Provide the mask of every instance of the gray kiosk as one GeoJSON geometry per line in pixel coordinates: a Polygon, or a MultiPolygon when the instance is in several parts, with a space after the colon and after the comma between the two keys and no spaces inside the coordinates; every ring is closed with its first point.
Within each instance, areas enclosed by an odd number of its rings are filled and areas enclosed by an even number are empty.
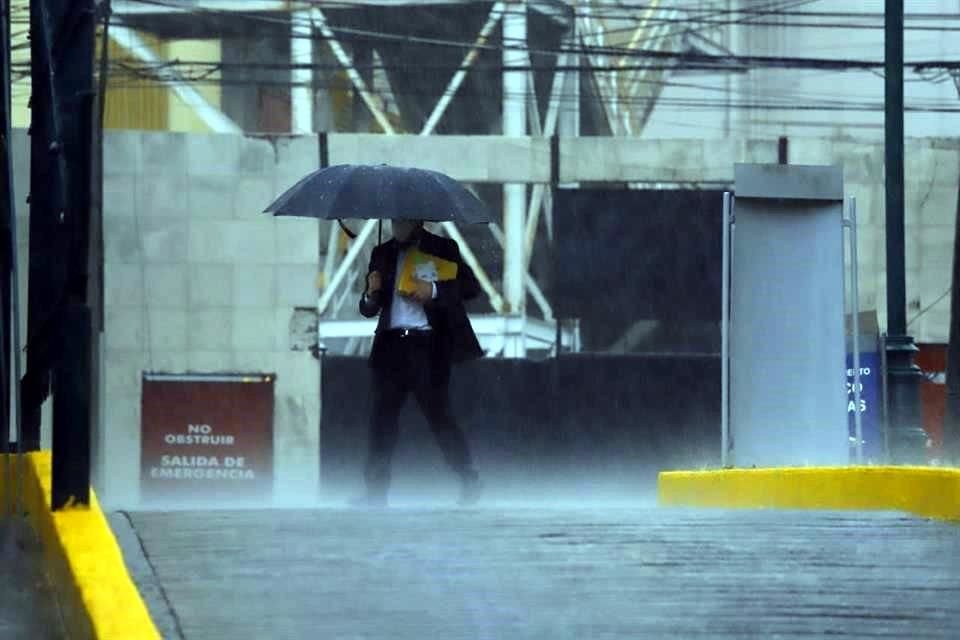
{"type": "Polygon", "coordinates": [[[724,466],[759,467],[849,464],[851,458],[846,373],[844,227],[851,228],[854,314],[856,318],[856,228],[853,207],[850,222],[845,217],[842,167],[736,164],[734,194],[726,194],[724,205],[723,297],[722,456],[724,466]]]}

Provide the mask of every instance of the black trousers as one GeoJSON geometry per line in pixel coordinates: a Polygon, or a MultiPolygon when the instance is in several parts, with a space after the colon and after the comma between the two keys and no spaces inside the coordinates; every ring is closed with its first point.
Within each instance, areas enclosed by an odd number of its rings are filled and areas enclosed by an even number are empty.
{"type": "Polygon", "coordinates": [[[391,459],[399,438],[399,413],[408,395],[412,393],[426,419],[448,465],[453,471],[463,477],[474,473],[468,444],[452,413],[449,400],[449,362],[438,356],[432,333],[413,333],[403,337],[398,331],[384,335],[383,356],[373,370],[373,393],[369,429],[368,455],[365,476],[368,492],[373,495],[384,495],[389,488],[391,459]]]}

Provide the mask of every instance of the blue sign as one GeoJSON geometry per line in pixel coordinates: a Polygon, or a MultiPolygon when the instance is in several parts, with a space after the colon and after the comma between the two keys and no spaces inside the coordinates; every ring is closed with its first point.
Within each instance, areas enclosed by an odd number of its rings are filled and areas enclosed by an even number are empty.
{"type": "Polygon", "coordinates": [[[856,441],[855,412],[860,409],[863,446],[863,463],[882,463],[884,451],[882,430],[881,379],[881,361],[879,352],[860,352],[860,407],[856,405],[855,386],[855,374],[852,354],[847,354],[847,404],[850,450],[850,462],[856,462],[856,441]]]}

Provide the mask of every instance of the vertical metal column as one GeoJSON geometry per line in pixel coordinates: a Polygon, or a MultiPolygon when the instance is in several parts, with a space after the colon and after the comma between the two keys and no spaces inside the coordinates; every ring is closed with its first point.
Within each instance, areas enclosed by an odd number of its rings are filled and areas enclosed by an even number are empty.
{"type": "Polygon", "coordinates": [[[723,198],[722,231],[722,284],[721,317],[721,466],[726,467],[729,463],[728,458],[730,450],[729,414],[729,333],[730,289],[730,233],[732,201],[732,194],[724,191],[723,198]]]}
{"type": "Polygon", "coordinates": [[[855,446],[857,464],[863,464],[863,439],[861,405],[861,378],[860,355],[859,298],[857,233],[856,199],[851,197],[849,207],[849,217],[845,222],[850,231],[851,273],[851,296],[853,347],[852,352],[854,375],[854,416],[856,447],[855,446]]]}
{"type": "MultiPolygon", "coordinates": [[[[503,21],[503,135],[508,136],[525,136],[527,132],[527,117],[528,71],[524,68],[527,63],[527,25],[525,0],[509,2],[503,21]],[[522,67],[518,70],[511,70],[515,67],[522,67]]],[[[503,288],[507,308],[510,314],[521,315],[525,314],[525,290],[524,285],[525,263],[524,245],[526,205],[526,184],[504,184],[504,197],[503,228],[505,233],[503,288]]],[[[510,337],[504,353],[509,357],[521,357],[525,354],[524,337],[510,337]]]]}
{"type": "Polygon", "coordinates": [[[923,375],[912,360],[918,349],[912,337],[907,335],[905,275],[904,152],[904,97],[903,74],[904,46],[903,42],[904,6],[903,0],[886,0],[885,27],[885,72],[886,232],[887,314],[887,338],[890,404],[889,420],[890,454],[895,463],[918,463],[923,461],[926,436],[920,425],[920,407],[919,390],[923,375]]]}
{"type": "Polygon", "coordinates": [[[308,9],[290,13],[291,27],[290,56],[292,65],[291,74],[291,129],[294,134],[308,134],[313,132],[314,126],[313,71],[313,47],[311,14],[308,9]]]}
{"type": "Polygon", "coordinates": [[[0,158],[0,183],[4,185],[2,208],[3,212],[0,216],[0,271],[2,282],[0,286],[0,314],[0,335],[2,342],[0,357],[0,400],[2,425],[2,439],[0,443],[0,454],[9,452],[11,419],[16,423],[16,463],[7,455],[3,461],[3,473],[0,477],[4,499],[2,515],[21,512],[22,464],[22,438],[20,434],[19,408],[20,348],[19,326],[20,322],[16,203],[12,167],[12,148],[11,125],[12,116],[11,79],[10,2],[3,0],[0,22],[0,37],[2,41],[2,78],[3,86],[0,90],[0,120],[5,143],[0,158]]]}
{"type": "Polygon", "coordinates": [[[47,224],[36,248],[52,252],[53,264],[39,261],[31,233],[31,296],[35,287],[34,274],[50,282],[49,272],[58,266],[61,271],[52,280],[54,287],[42,308],[31,307],[29,347],[38,346],[46,355],[39,373],[53,376],[54,402],[52,509],[89,502],[91,428],[92,370],[91,314],[88,304],[89,261],[90,257],[92,137],[94,89],[93,76],[95,16],[93,0],[34,0],[31,5],[33,103],[33,151],[42,153],[31,169],[31,194],[41,201],[34,212],[47,224]]]}
{"type": "MultiPolygon", "coordinates": [[[[960,466],[960,197],[958,197],[955,218],[954,252],[951,279],[952,287],[949,338],[946,367],[946,403],[943,427],[943,444],[945,458],[955,466],[960,466]]],[[[960,76],[958,76],[958,90],[960,90],[960,76]]]]}

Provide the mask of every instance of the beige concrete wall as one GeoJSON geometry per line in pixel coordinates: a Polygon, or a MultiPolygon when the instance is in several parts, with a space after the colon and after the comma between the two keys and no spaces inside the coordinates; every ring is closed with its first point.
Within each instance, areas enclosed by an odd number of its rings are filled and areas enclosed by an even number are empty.
{"type": "Polygon", "coordinates": [[[315,306],[318,263],[318,221],[274,217],[260,212],[281,191],[312,168],[317,152],[315,139],[280,140],[275,143],[235,136],[124,132],[109,132],[105,144],[105,293],[106,315],[105,358],[105,432],[102,455],[105,500],[110,504],[132,504],[138,500],[141,373],[146,370],[180,373],[276,372],[275,423],[275,487],[278,500],[294,496],[309,501],[317,492],[319,465],[319,363],[308,353],[290,351],[288,326],[295,306],[315,306]]]}
{"type": "MultiPolygon", "coordinates": [[[[960,144],[955,140],[929,138],[908,140],[905,147],[906,269],[908,331],[920,342],[946,342],[949,334],[950,295],[942,297],[950,287],[960,165],[960,144]]],[[[844,166],[846,192],[857,199],[859,229],[860,303],[862,309],[879,308],[881,327],[885,328],[886,282],[884,146],[880,143],[866,144],[852,141],[798,140],[791,143],[791,161],[803,164],[837,163],[844,166]]]]}

